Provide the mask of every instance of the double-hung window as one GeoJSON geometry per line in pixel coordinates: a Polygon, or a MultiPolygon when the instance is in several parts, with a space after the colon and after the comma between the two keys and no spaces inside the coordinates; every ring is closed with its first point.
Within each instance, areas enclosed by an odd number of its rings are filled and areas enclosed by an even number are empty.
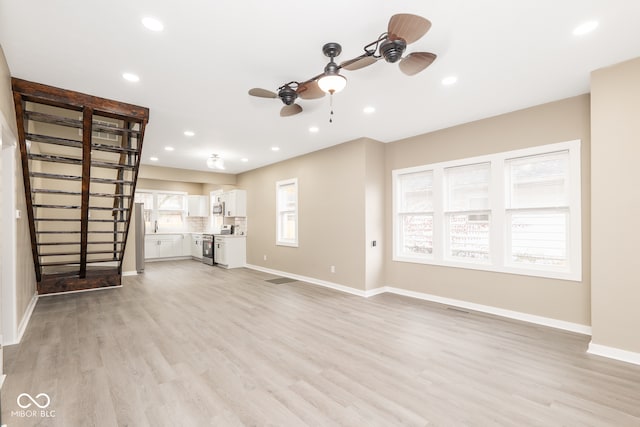
{"type": "Polygon", "coordinates": [[[393,171],[393,261],[412,262],[581,281],[581,204],[580,141],[578,140],[402,169],[393,171]]]}
{"type": "Polygon", "coordinates": [[[471,262],[490,262],[490,221],[491,215],[489,199],[489,186],[491,178],[491,163],[477,164],[444,168],[446,205],[445,216],[446,258],[471,262]]]}
{"type": "Polygon", "coordinates": [[[276,244],[286,246],[298,247],[298,185],[297,178],[285,180],[276,182],[276,244]]]}
{"type": "Polygon", "coordinates": [[[427,170],[410,173],[399,175],[397,184],[399,196],[398,201],[398,218],[401,229],[398,249],[401,255],[407,257],[432,257],[433,249],[433,179],[433,171],[427,170]]]}
{"type": "Polygon", "coordinates": [[[145,190],[136,190],[134,201],[144,203],[145,224],[147,232],[154,231],[173,232],[184,231],[185,227],[185,219],[187,207],[187,193],[183,192],[176,192],[145,190]]]}
{"type": "Polygon", "coordinates": [[[569,228],[570,218],[569,151],[557,152],[511,159],[507,159],[505,168],[507,183],[506,201],[507,207],[507,264],[513,266],[526,266],[536,268],[554,268],[563,269],[569,266],[570,253],[569,228]]]}

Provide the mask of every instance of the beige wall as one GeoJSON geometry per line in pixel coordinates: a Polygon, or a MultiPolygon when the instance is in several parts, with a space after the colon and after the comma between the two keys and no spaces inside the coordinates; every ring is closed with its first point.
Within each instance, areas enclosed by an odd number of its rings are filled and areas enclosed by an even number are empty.
{"type": "MultiPolygon", "coordinates": [[[[366,245],[365,228],[365,158],[372,141],[365,139],[359,139],[238,175],[237,187],[247,190],[247,214],[250,230],[247,237],[247,263],[262,267],[288,272],[351,287],[360,290],[365,290],[365,251],[366,245]],[[275,182],[297,177],[299,192],[299,248],[276,246],[276,227],[275,182]],[[335,273],[330,272],[331,265],[335,266],[335,273]]],[[[371,150],[373,156],[381,157],[379,151],[371,150]]]]}
{"type": "Polygon", "coordinates": [[[385,254],[384,250],[385,244],[384,234],[385,228],[385,209],[384,200],[385,180],[384,161],[385,145],[368,139],[365,143],[365,210],[364,214],[365,220],[365,288],[369,290],[385,286],[384,279],[385,254]],[[372,241],[376,241],[376,247],[372,246],[372,241]]]}
{"type": "Polygon", "coordinates": [[[11,75],[1,45],[0,46],[0,111],[8,122],[7,124],[12,133],[17,137],[17,124],[15,120],[15,114],[13,98],[11,87],[11,75]]]}
{"type": "Polygon", "coordinates": [[[207,184],[215,186],[230,185],[232,186],[236,184],[236,175],[219,173],[180,169],[145,165],[141,165],[139,171],[139,178],[151,179],[165,181],[171,181],[189,183],[207,184]]]}
{"type": "Polygon", "coordinates": [[[386,227],[386,242],[392,242],[391,211],[391,170],[494,153],[577,139],[582,139],[582,170],[583,282],[576,282],[446,267],[392,261],[392,244],[385,245],[386,275],[386,284],[395,287],[540,316],[590,326],[590,231],[589,200],[590,118],[589,95],[583,95],[572,98],[458,126],[392,143],[386,145],[386,187],[385,191],[386,227]]]}
{"type": "MultiPolygon", "coordinates": [[[[15,178],[16,184],[15,188],[6,188],[3,184],[3,195],[13,191],[15,194],[16,204],[15,208],[24,214],[21,219],[17,220],[13,218],[2,218],[2,227],[6,225],[5,221],[15,221],[16,244],[15,251],[16,264],[15,269],[16,315],[16,325],[20,325],[24,318],[28,306],[36,291],[35,274],[31,250],[28,223],[26,216],[26,203],[22,175],[22,170],[19,151],[16,147],[13,161],[15,168],[15,178]]],[[[10,78],[10,72],[3,53],[0,46],[0,111],[13,135],[17,140],[17,129],[10,78]]]]}
{"type": "Polygon", "coordinates": [[[640,286],[636,266],[639,254],[640,230],[637,224],[640,217],[640,169],[637,164],[640,157],[640,58],[593,72],[591,78],[592,100],[592,223],[592,295],[593,343],[640,353],[640,286]]]}

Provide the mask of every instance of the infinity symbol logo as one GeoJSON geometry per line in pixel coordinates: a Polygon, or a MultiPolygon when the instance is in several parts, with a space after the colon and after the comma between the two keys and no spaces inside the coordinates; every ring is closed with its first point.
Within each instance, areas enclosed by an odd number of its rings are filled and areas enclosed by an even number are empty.
{"type": "Polygon", "coordinates": [[[41,393],[36,396],[35,399],[30,395],[26,393],[21,393],[17,398],[17,405],[24,409],[29,408],[33,404],[37,406],[38,408],[43,409],[47,408],[50,404],[50,397],[45,393],[41,393]],[[42,405],[37,401],[42,397],[44,397],[46,402],[42,405]],[[25,396],[28,400],[26,404],[22,404],[23,399],[25,396]]]}

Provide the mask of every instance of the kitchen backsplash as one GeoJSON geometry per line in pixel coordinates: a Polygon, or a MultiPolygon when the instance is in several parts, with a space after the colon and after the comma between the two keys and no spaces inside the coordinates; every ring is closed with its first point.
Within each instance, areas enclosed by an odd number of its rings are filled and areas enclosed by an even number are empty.
{"type": "MultiPolygon", "coordinates": [[[[203,233],[211,232],[210,227],[210,218],[206,217],[186,217],[187,232],[203,233]]],[[[235,234],[247,234],[247,218],[243,217],[237,217],[233,218],[224,218],[224,224],[234,225],[236,228],[235,234]]]]}
{"type": "Polygon", "coordinates": [[[187,231],[190,232],[197,232],[195,233],[203,232],[207,232],[209,224],[209,217],[186,217],[187,231]]]}

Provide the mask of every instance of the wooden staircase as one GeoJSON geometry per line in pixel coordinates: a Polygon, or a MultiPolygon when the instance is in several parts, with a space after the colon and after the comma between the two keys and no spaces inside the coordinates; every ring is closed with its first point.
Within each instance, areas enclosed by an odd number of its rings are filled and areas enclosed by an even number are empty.
{"type": "Polygon", "coordinates": [[[12,83],[16,114],[32,250],[39,294],[73,291],[120,285],[123,259],[133,207],[133,197],[137,178],[144,133],[149,116],[149,109],[13,78],[12,83]]]}

